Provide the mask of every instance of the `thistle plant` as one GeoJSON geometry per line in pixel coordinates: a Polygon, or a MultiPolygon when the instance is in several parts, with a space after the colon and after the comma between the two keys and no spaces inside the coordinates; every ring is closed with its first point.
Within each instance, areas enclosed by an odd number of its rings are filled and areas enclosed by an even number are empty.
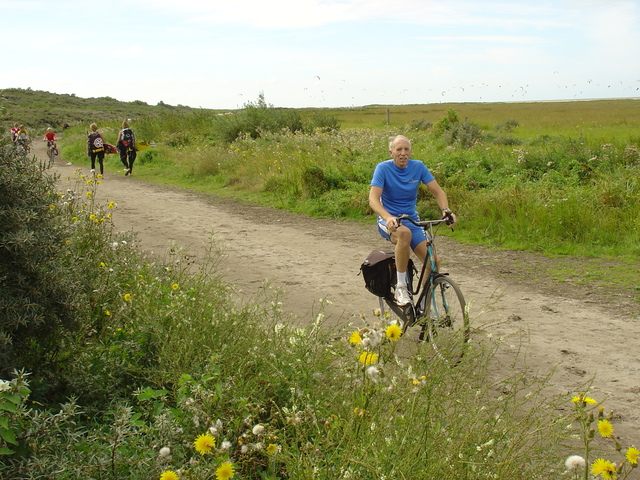
{"type": "Polygon", "coordinates": [[[566,467],[576,480],[582,479],[588,480],[590,474],[595,478],[600,478],[604,480],[625,479],[638,467],[638,460],[640,456],[640,451],[634,446],[623,448],[614,433],[614,428],[611,421],[614,412],[605,413],[605,408],[599,402],[583,393],[572,398],[575,413],[575,417],[579,430],[579,435],[583,448],[583,456],[577,455],[568,456],[565,462],[566,467]],[[594,461],[594,442],[600,437],[607,443],[612,446],[618,459],[618,463],[599,456],[594,461]]]}

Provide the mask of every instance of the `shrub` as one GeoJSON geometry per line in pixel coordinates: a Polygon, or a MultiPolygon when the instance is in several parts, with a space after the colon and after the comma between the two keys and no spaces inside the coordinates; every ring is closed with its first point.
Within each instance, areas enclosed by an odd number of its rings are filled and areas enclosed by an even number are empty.
{"type": "Polygon", "coordinates": [[[416,131],[422,131],[431,129],[433,127],[433,123],[428,121],[424,119],[419,119],[421,120],[414,119],[411,123],[410,128],[411,130],[416,131]]]}
{"type": "Polygon", "coordinates": [[[0,317],[0,374],[5,374],[16,368],[24,368],[37,373],[50,369],[55,362],[66,337],[78,327],[74,316],[74,302],[72,296],[76,286],[70,277],[62,274],[63,265],[59,263],[59,252],[63,244],[64,226],[59,223],[58,200],[54,187],[55,181],[33,157],[19,153],[10,145],[3,143],[0,147],[0,182],[2,189],[0,204],[0,308],[3,313],[0,317]]]}
{"type": "Polygon", "coordinates": [[[266,103],[263,92],[256,102],[249,102],[244,105],[243,109],[233,115],[229,115],[216,117],[214,131],[221,140],[230,143],[243,136],[247,136],[254,139],[262,137],[265,132],[270,132],[274,133],[286,130],[294,133],[303,130],[303,123],[302,118],[296,110],[277,109],[272,105],[266,103]]]}
{"type": "Polygon", "coordinates": [[[448,145],[460,144],[464,147],[469,147],[479,142],[482,138],[482,131],[480,127],[467,120],[461,121],[458,114],[453,109],[449,109],[446,114],[438,119],[433,126],[433,133],[435,137],[441,139],[448,145]]]}
{"type": "Polygon", "coordinates": [[[312,117],[310,124],[310,131],[318,131],[326,133],[331,133],[339,130],[341,126],[339,120],[335,116],[331,115],[321,114],[317,114],[312,117]]]}

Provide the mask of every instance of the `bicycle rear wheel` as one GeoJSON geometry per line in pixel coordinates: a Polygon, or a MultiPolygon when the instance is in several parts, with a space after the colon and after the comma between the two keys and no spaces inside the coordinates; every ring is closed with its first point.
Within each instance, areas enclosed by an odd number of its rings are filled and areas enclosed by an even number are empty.
{"type": "Polygon", "coordinates": [[[457,364],[463,356],[467,348],[470,335],[469,317],[466,308],[466,303],[460,289],[454,281],[445,276],[439,276],[434,279],[432,287],[428,293],[422,336],[426,333],[428,339],[438,356],[444,361],[453,365],[457,364]]]}

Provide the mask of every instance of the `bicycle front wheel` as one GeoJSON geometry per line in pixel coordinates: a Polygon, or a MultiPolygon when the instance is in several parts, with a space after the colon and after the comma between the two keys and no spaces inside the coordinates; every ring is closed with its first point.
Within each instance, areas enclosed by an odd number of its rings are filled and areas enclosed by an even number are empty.
{"type": "Polygon", "coordinates": [[[49,162],[50,166],[54,164],[55,158],[55,149],[52,147],[50,147],[49,150],[49,162]]]}
{"type": "Polygon", "coordinates": [[[444,361],[453,365],[457,364],[463,356],[467,348],[470,335],[469,317],[462,292],[455,282],[446,276],[439,276],[434,279],[433,284],[427,296],[427,303],[424,314],[424,323],[422,335],[426,335],[437,355],[444,361]]]}

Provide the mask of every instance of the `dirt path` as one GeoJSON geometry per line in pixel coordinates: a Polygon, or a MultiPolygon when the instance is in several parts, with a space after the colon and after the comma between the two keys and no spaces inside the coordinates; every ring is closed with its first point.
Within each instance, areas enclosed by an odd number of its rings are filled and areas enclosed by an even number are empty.
{"type": "MultiPolygon", "coordinates": [[[[358,322],[360,313],[370,314],[378,300],[364,290],[362,278],[358,276],[360,263],[373,248],[387,246],[372,227],[335,220],[319,220],[262,207],[243,205],[237,202],[143,182],[135,177],[126,177],[119,171],[107,173],[98,191],[99,201],[117,203],[114,220],[117,231],[136,231],[142,248],[163,256],[173,244],[201,258],[212,237],[225,254],[226,277],[249,297],[269,282],[271,288],[282,290],[283,309],[296,315],[304,323],[318,308],[319,299],[325,298],[333,302],[325,311],[331,322],[358,322]]],[[[608,398],[604,406],[615,411],[614,426],[624,445],[640,445],[640,365],[638,361],[640,346],[637,292],[612,296],[596,288],[567,284],[555,284],[535,274],[554,260],[516,252],[495,252],[485,248],[463,245],[444,237],[439,245],[447,269],[460,285],[471,304],[473,326],[477,334],[506,339],[506,346],[517,344],[520,333],[525,332],[528,344],[526,362],[530,374],[545,374],[557,365],[554,381],[556,392],[575,392],[591,378],[595,378],[591,396],[598,399],[608,398]]],[[[52,170],[61,176],[61,188],[72,188],[66,180],[76,168],[59,159],[52,170]]],[[[44,155],[44,147],[36,146],[36,153],[44,155]]],[[[89,173],[89,165],[82,165],[84,173],[89,173]]]]}

